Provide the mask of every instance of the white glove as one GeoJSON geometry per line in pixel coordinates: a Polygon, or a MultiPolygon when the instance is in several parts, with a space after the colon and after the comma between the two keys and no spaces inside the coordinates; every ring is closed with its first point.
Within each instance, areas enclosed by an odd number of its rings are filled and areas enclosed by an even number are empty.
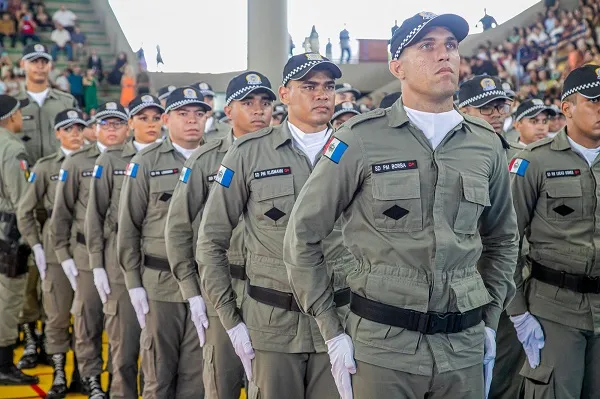
{"type": "Polygon", "coordinates": [[[525,312],[524,314],[516,316],[511,316],[510,319],[513,323],[519,340],[522,344],[531,368],[536,368],[540,363],[540,350],[544,347],[545,343],[544,333],[540,324],[536,318],[528,312],[525,312]]]}
{"type": "Polygon", "coordinates": [[[139,324],[142,329],[146,326],[145,320],[145,316],[149,311],[149,306],[147,298],[146,290],[142,287],[134,288],[128,290],[131,302],[134,308],[136,315],[139,324]]]}
{"type": "Polygon", "coordinates": [[[45,254],[42,245],[38,243],[39,244],[35,244],[32,248],[34,255],[35,262],[39,272],[40,276],[41,279],[44,280],[46,276],[47,265],[46,263],[45,254]]]}
{"type": "Polygon", "coordinates": [[[205,329],[208,329],[209,324],[206,312],[206,306],[204,301],[201,296],[195,296],[188,299],[190,306],[191,319],[196,327],[200,342],[200,346],[203,347],[205,343],[205,329]]]}
{"type": "Polygon", "coordinates": [[[492,381],[493,369],[495,364],[496,352],[496,332],[492,329],[488,327],[485,327],[484,355],[483,361],[484,371],[485,394],[485,398],[487,399],[488,397],[492,381]]]}
{"type": "Polygon", "coordinates": [[[353,357],[354,351],[353,344],[350,336],[344,333],[326,341],[331,365],[331,371],[341,399],[352,399],[353,395],[350,374],[356,374],[356,365],[353,357]]]}
{"type": "Polygon", "coordinates": [[[249,381],[252,381],[252,371],[251,360],[254,359],[255,355],[246,325],[242,322],[227,331],[236,353],[241,360],[243,366],[249,381]]]}
{"type": "Polygon", "coordinates": [[[77,285],[76,276],[78,276],[78,271],[74,262],[73,259],[68,259],[60,263],[64,272],[68,279],[73,290],[74,291],[78,290],[77,289],[77,285]]]}
{"type": "Polygon", "coordinates": [[[99,294],[101,300],[104,305],[107,302],[108,296],[111,292],[107,274],[104,268],[93,268],[94,283],[99,294]]]}

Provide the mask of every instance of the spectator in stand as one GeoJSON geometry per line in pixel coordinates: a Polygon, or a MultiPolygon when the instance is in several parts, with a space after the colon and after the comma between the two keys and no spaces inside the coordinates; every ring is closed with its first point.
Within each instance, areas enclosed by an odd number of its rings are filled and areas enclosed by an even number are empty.
{"type": "Polygon", "coordinates": [[[0,53],[0,67],[3,73],[4,71],[5,70],[11,70],[13,65],[13,63],[8,54],[5,50],[0,53]]]}
{"type": "Polygon", "coordinates": [[[73,45],[74,49],[75,58],[79,61],[81,57],[87,55],[87,39],[85,34],[81,30],[79,26],[76,26],[73,33],[71,35],[71,41],[73,45]]]}
{"type": "MultiPolygon", "coordinates": [[[[487,14],[487,10],[488,9],[484,8],[484,16],[478,21],[480,22],[482,26],[484,31],[486,31],[494,27],[498,27],[498,24],[494,17],[491,16],[487,14]]],[[[479,23],[475,25],[477,27],[479,23]]]]}
{"type": "Polygon", "coordinates": [[[5,93],[12,96],[16,96],[22,90],[13,70],[9,69],[2,72],[2,80],[5,84],[7,88],[5,93]]]}
{"type": "Polygon", "coordinates": [[[54,44],[51,51],[53,60],[55,61],[57,60],[58,52],[59,50],[64,51],[67,57],[68,61],[73,61],[73,52],[71,44],[71,35],[61,24],[57,23],[56,28],[51,35],[51,40],[54,44]]]}
{"type": "Polygon", "coordinates": [[[81,74],[81,68],[78,66],[74,66],[68,77],[70,88],[70,92],[75,98],[78,102],[80,110],[84,108],[84,95],[83,82],[83,78],[81,74]]]}
{"type": "Polygon", "coordinates": [[[15,17],[16,21],[20,21],[28,12],[29,14],[28,3],[24,2],[25,3],[19,3],[18,9],[12,13],[15,17]]]}
{"type": "Polygon", "coordinates": [[[547,43],[549,38],[547,34],[538,26],[536,26],[538,25],[534,26],[532,32],[527,38],[527,42],[532,42],[536,44],[538,46],[542,46],[547,43]]]}
{"type": "Polygon", "coordinates": [[[143,42],[142,45],[136,53],[137,63],[138,61],[138,67],[140,71],[146,71],[147,69],[147,63],[145,57],[145,53],[143,47],[143,42]]]}
{"type": "Polygon", "coordinates": [[[25,46],[29,43],[30,40],[36,42],[40,42],[39,38],[36,34],[36,30],[37,26],[33,20],[31,13],[27,13],[29,14],[24,15],[20,21],[19,26],[19,33],[22,44],[25,46]]]}
{"type": "Polygon", "coordinates": [[[56,78],[55,83],[56,87],[60,90],[66,93],[70,93],[70,87],[68,79],[69,71],[70,70],[66,69],[62,71],[62,73],[56,78]]]}
{"type": "Polygon", "coordinates": [[[137,91],[137,95],[139,96],[145,94],[149,94],[150,92],[150,78],[147,72],[145,71],[141,71],[136,75],[137,91]]]}
{"type": "Polygon", "coordinates": [[[96,49],[92,49],[91,54],[88,59],[87,66],[88,69],[91,69],[95,71],[95,74],[97,78],[98,82],[102,82],[104,78],[103,65],[101,58],[98,56],[97,51],[96,49]]]}
{"type": "Polygon", "coordinates": [[[120,85],[124,70],[128,62],[126,54],[124,52],[120,52],[115,61],[115,64],[112,70],[108,76],[108,82],[113,85],[120,85]]]}
{"type": "Polygon", "coordinates": [[[5,12],[8,8],[8,0],[0,0],[0,12],[5,12]]]}
{"type": "Polygon", "coordinates": [[[4,40],[7,36],[10,39],[11,47],[15,48],[17,36],[16,25],[15,21],[11,17],[9,13],[4,13],[0,22],[0,45],[4,47],[4,40]]]}
{"type": "Polygon", "coordinates": [[[583,64],[583,55],[579,49],[577,47],[575,43],[570,43],[567,48],[568,52],[568,66],[570,71],[571,71],[577,68],[583,64]]]}
{"type": "Polygon", "coordinates": [[[51,20],[46,10],[44,5],[39,5],[36,9],[36,13],[34,19],[38,26],[42,30],[46,30],[50,31],[54,29],[54,25],[51,20]]]}
{"type": "Polygon", "coordinates": [[[135,90],[136,84],[133,66],[127,65],[124,70],[124,75],[122,76],[121,83],[122,90],[121,91],[120,103],[125,107],[134,99],[136,95],[135,90]]]}
{"type": "Polygon", "coordinates": [[[55,24],[61,24],[69,33],[73,32],[77,20],[77,16],[71,11],[67,9],[63,3],[60,8],[60,9],[55,12],[52,18],[55,24]]]}
{"type": "Polygon", "coordinates": [[[89,114],[93,113],[98,108],[97,89],[97,81],[95,77],[95,72],[93,69],[89,69],[86,71],[86,75],[83,80],[84,90],[84,94],[85,112],[89,114]]]}

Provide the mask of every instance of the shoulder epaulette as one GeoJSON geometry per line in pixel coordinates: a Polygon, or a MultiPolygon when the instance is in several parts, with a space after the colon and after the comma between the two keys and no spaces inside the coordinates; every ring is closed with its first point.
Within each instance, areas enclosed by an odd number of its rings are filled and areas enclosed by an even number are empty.
{"type": "Polygon", "coordinates": [[[376,109],[353,117],[344,124],[348,129],[352,129],[355,126],[365,121],[378,118],[385,117],[386,113],[385,109],[378,108],[376,109]]]}
{"type": "Polygon", "coordinates": [[[223,140],[222,137],[221,139],[215,140],[210,140],[204,144],[200,146],[197,150],[194,151],[188,159],[188,161],[192,162],[198,159],[203,155],[212,150],[216,148],[219,148],[223,140]]]}
{"type": "Polygon", "coordinates": [[[48,155],[44,157],[38,159],[35,165],[43,163],[47,161],[54,160],[52,159],[56,158],[56,153],[53,154],[49,155],[48,155]]]}
{"type": "Polygon", "coordinates": [[[106,148],[105,152],[109,153],[112,152],[122,151],[125,144],[126,143],[121,143],[123,144],[114,145],[106,148]]]}
{"type": "Polygon", "coordinates": [[[494,130],[491,125],[487,122],[479,118],[474,117],[466,114],[462,114],[462,115],[467,122],[476,125],[485,129],[495,134],[496,134],[494,130]]]}
{"type": "Polygon", "coordinates": [[[163,142],[157,142],[153,143],[147,147],[139,151],[138,154],[142,156],[148,153],[152,152],[162,145],[163,142]]]}
{"type": "Polygon", "coordinates": [[[233,144],[235,146],[240,146],[247,142],[252,140],[258,138],[266,136],[271,133],[274,129],[270,126],[259,130],[255,132],[246,134],[236,140],[233,144]]]}
{"type": "Polygon", "coordinates": [[[545,138],[530,144],[525,147],[525,149],[531,151],[535,149],[546,145],[551,143],[553,140],[553,138],[551,137],[547,137],[545,138]]]}
{"type": "Polygon", "coordinates": [[[95,144],[95,143],[93,144],[87,145],[79,149],[72,152],[70,156],[71,158],[83,153],[87,153],[95,144]]]}

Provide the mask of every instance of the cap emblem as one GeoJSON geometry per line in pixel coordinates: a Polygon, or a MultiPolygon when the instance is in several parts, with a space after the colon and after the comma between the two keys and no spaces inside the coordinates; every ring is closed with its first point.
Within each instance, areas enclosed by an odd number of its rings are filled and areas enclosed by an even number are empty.
{"type": "Polygon", "coordinates": [[[532,101],[532,105],[533,104],[537,106],[544,106],[544,102],[540,99],[533,99],[532,101]]]}
{"type": "Polygon", "coordinates": [[[169,93],[175,90],[176,88],[177,87],[172,85],[167,87],[169,88],[167,89],[169,93]]]}
{"type": "Polygon", "coordinates": [[[417,15],[421,16],[424,20],[429,20],[434,18],[438,16],[437,15],[431,12],[422,12],[417,15]]]}
{"type": "Polygon", "coordinates": [[[489,91],[494,90],[496,89],[496,85],[493,79],[489,78],[485,78],[481,80],[480,84],[484,91],[489,91]]]}
{"type": "Polygon", "coordinates": [[[185,98],[197,98],[197,95],[194,89],[188,88],[183,90],[183,94],[185,98]]]}
{"type": "Polygon", "coordinates": [[[306,54],[305,54],[307,59],[311,61],[314,61],[323,60],[323,58],[320,54],[316,53],[308,53],[306,54]]]}
{"type": "Polygon", "coordinates": [[[600,68],[598,68],[595,70],[596,76],[597,74],[597,79],[599,79],[600,81],[600,68]]]}
{"type": "Polygon", "coordinates": [[[145,95],[141,97],[141,101],[144,103],[153,103],[154,101],[151,95],[145,95]]]}
{"type": "Polygon", "coordinates": [[[34,45],[34,50],[37,52],[45,52],[45,49],[43,45],[41,44],[38,44],[34,45]]]}
{"type": "Polygon", "coordinates": [[[202,90],[210,90],[210,89],[207,83],[203,82],[199,84],[199,88],[202,90]]]}
{"type": "Polygon", "coordinates": [[[116,103],[114,102],[110,102],[106,104],[105,108],[108,110],[117,110],[118,108],[116,103]]]}
{"type": "Polygon", "coordinates": [[[67,112],[67,116],[68,118],[73,119],[78,118],[78,113],[75,111],[72,110],[67,112]]]}
{"type": "Polygon", "coordinates": [[[348,110],[349,109],[353,109],[354,107],[352,102],[346,102],[342,103],[342,109],[348,110]]]}
{"type": "Polygon", "coordinates": [[[247,83],[251,85],[258,85],[262,84],[261,78],[256,74],[248,74],[246,77],[247,83]]]}

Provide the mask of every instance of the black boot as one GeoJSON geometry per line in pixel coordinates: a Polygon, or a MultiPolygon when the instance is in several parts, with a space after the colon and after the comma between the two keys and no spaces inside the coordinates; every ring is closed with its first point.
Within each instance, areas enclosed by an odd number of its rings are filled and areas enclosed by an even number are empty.
{"type": "Polygon", "coordinates": [[[60,353],[52,355],[52,360],[54,369],[53,380],[52,385],[46,396],[47,399],[62,399],[66,397],[67,389],[67,384],[65,371],[66,355],[63,353],[60,353]]]}
{"type": "Polygon", "coordinates": [[[97,376],[89,377],[88,381],[89,385],[89,394],[88,399],[106,399],[106,395],[101,386],[101,377],[102,376],[98,375],[97,376]]]}
{"type": "Polygon", "coordinates": [[[12,345],[8,347],[0,347],[0,385],[30,385],[39,383],[39,379],[36,377],[27,375],[21,372],[13,363],[13,350],[12,345]]]}
{"type": "Polygon", "coordinates": [[[24,351],[22,356],[17,365],[18,369],[29,369],[34,368],[38,365],[37,336],[35,333],[35,322],[33,323],[28,323],[23,325],[24,339],[24,351]]]}
{"type": "Polygon", "coordinates": [[[38,341],[39,352],[38,359],[38,364],[47,365],[53,366],[53,362],[50,355],[47,354],[45,349],[46,345],[45,329],[45,325],[46,324],[42,323],[42,330],[38,337],[37,341],[38,341]]]}

